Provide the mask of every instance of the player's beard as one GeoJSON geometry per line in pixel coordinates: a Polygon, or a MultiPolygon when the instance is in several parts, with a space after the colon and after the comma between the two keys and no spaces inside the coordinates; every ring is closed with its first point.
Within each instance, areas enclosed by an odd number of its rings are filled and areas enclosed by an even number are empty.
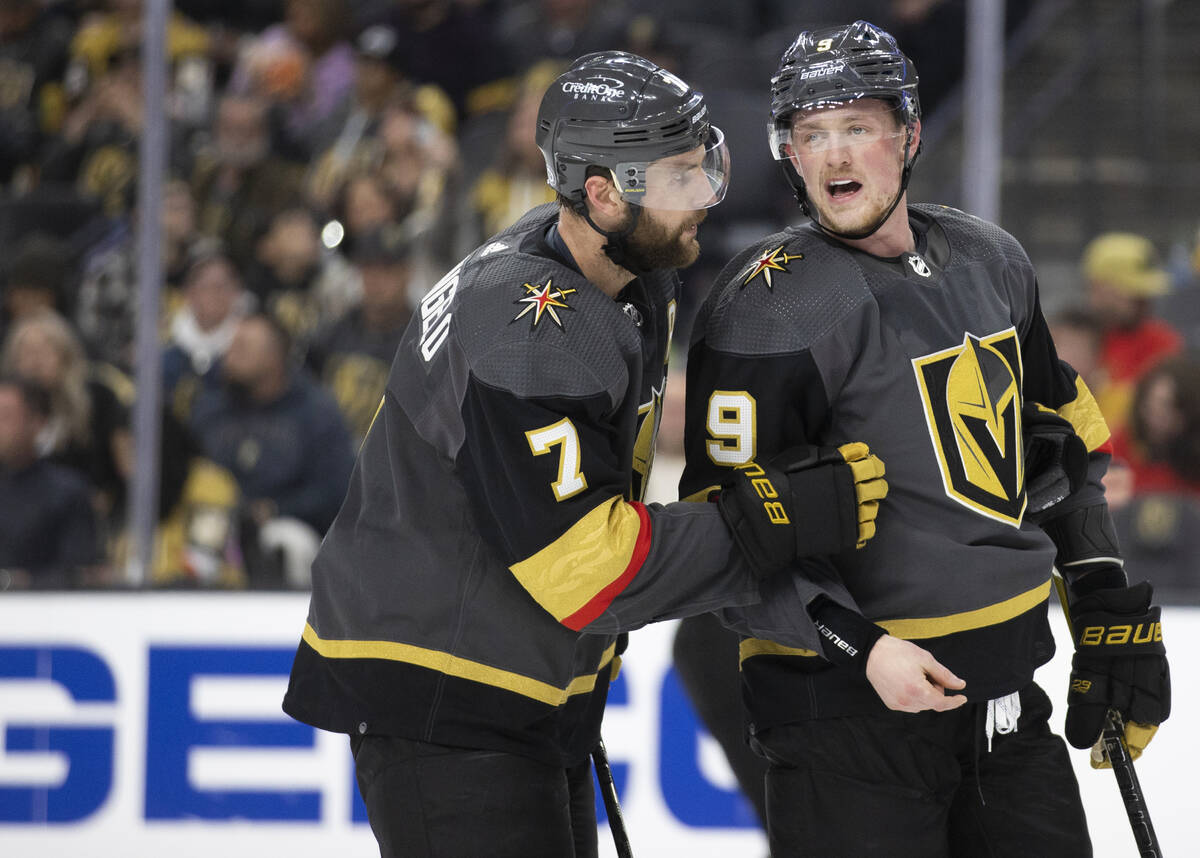
{"type": "Polygon", "coordinates": [[[669,227],[655,218],[649,210],[642,208],[635,230],[626,240],[627,258],[638,271],[648,271],[685,268],[694,263],[699,256],[700,248],[696,237],[685,232],[705,219],[707,212],[701,209],[694,217],[675,227],[669,227]]]}

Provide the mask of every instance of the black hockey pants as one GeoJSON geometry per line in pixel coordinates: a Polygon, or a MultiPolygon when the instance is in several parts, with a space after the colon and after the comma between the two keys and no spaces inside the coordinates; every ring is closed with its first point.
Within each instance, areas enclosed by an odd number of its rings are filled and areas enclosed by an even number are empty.
{"type": "Polygon", "coordinates": [[[970,703],[948,713],[897,713],[812,720],[772,728],[755,737],[756,748],[772,763],[767,776],[767,812],[772,858],[1007,858],[1011,856],[1054,856],[1058,858],[1090,858],[1092,851],[1077,783],[1062,739],[1052,733],[1046,723],[1052,707],[1044,692],[1033,682],[1020,692],[1022,711],[1016,732],[993,736],[989,753],[984,731],[987,704],[970,703]]]}
{"type": "Polygon", "coordinates": [[[392,736],[351,736],[358,786],[365,802],[371,827],[380,845],[381,858],[595,858],[598,847],[593,785],[590,760],[568,770],[503,752],[450,748],[392,736]]]}

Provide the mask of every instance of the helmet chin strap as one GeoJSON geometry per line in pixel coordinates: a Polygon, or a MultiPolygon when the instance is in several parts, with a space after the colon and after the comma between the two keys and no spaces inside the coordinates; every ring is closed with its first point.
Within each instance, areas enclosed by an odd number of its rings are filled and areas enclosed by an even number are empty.
{"type": "Polygon", "coordinates": [[[910,162],[909,157],[912,136],[911,129],[906,135],[905,147],[903,156],[905,165],[902,171],[901,179],[898,191],[888,208],[874,224],[865,230],[853,232],[839,232],[824,225],[818,220],[808,199],[807,192],[802,178],[796,196],[802,210],[820,231],[835,238],[847,240],[857,240],[869,237],[879,230],[890,217],[898,205],[906,190],[911,174],[912,168],[920,151],[920,146],[910,162]]]}
{"type": "Polygon", "coordinates": [[[628,244],[628,239],[636,229],[640,218],[641,206],[629,205],[632,213],[629,225],[624,230],[608,231],[598,226],[592,219],[585,203],[581,203],[577,211],[591,228],[606,239],[606,243],[602,246],[602,250],[615,265],[628,271],[638,277],[647,273],[632,260],[628,244]]]}

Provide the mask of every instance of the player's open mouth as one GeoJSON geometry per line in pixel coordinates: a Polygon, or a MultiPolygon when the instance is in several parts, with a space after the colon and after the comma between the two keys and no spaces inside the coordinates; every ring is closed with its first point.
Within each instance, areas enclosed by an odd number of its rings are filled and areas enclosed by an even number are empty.
{"type": "Polygon", "coordinates": [[[838,179],[830,182],[826,185],[826,189],[829,196],[835,199],[845,198],[851,196],[861,189],[862,185],[855,181],[848,179],[838,179]]]}

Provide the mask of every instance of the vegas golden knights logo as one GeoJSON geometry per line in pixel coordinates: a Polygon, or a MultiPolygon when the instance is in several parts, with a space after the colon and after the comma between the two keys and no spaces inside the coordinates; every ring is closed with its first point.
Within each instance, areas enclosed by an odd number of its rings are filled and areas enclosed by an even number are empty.
{"type": "Polygon", "coordinates": [[[913,360],[933,446],[940,465],[945,491],[952,499],[988,517],[1019,527],[1025,507],[1021,406],[1022,370],[1019,345],[1014,328],[981,338],[966,334],[961,345],[913,360]]]}

